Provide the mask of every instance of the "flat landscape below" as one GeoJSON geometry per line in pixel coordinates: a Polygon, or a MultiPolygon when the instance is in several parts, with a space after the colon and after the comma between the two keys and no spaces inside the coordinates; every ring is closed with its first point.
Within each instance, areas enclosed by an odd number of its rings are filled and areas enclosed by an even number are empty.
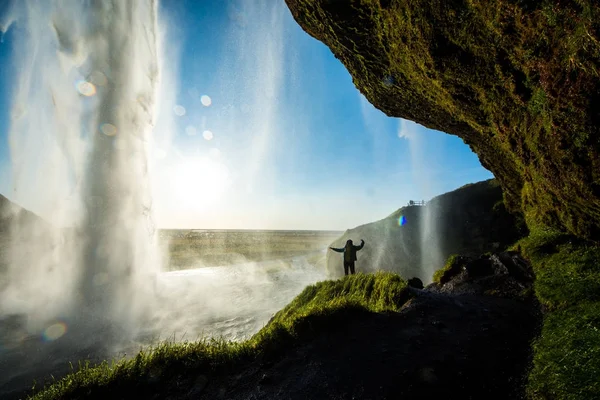
{"type": "Polygon", "coordinates": [[[159,230],[159,243],[165,250],[169,258],[167,262],[168,270],[175,270],[195,268],[232,265],[250,262],[259,262],[275,260],[284,260],[300,257],[310,256],[309,261],[316,264],[322,261],[324,249],[344,232],[336,231],[235,230],[159,230]]]}

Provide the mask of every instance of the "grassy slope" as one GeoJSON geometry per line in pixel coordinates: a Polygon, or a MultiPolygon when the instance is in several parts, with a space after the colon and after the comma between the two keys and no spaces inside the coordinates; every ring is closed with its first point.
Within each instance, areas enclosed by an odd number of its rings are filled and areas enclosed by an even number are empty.
{"type": "Polygon", "coordinates": [[[536,274],[535,290],[538,298],[546,309],[541,336],[534,342],[534,353],[533,368],[529,376],[528,395],[535,399],[585,399],[600,398],[600,306],[600,248],[595,245],[552,230],[536,230],[517,244],[524,256],[530,259],[536,274]]]}
{"type": "MultiPolygon", "coordinates": [[[[132,393],[139,395],[160,393],[171,394],[182,383],[200,374],[227,372],[240,367],[256,358],[273,357],[298,340],[304,340],[358,312],[398,311],[408,298],[405,282],[396,275],[387,273],[372,275],[354,275],[340,280],[322,282],[308,287],[251,339],[242,343],[227,343],[218,340],[179,344],[165,343],[151,350],[139,353],[136,358],[94,367],[83,365],[80,370],[64,378],[37,395],[36,399],[80,398],[101,398],[116,393],[126,396],[132,393]]],[[[600,248],[588,242],[551,230],[536,230],[515,245],[532,262],[537,278],[535,285],[536,295],[546,309],[545,320],[541,336],[534,342],[534,360],[527,390],[530,397],[536,399],[596,399],[600,393],[600,383],[597,378],[600,374],[600,248]]]]}
{"type": "Polygon", "coordinates": [[[387,273],[367,275],[359,274],[338,280],[321,282],[308,287],[287,306],[276,314],[269,323],[250,340],[240,343],[231,343],[215,340],[181,344],[165,343],[147,351],[142,351],[134,359],[102,364],[94,367],[84,364],[75,372],[58,381],[32,398],[37,399],[93,399],[114,398],[115,394],[123,397],[134,396],[144,398],[158,394],[165,395],[172,394],[182,382],[186,382],[201,374],[227,372],[240,367],[258,357],[275,357],[282,350],[299,340],[305,340],[323,330],[340,323],[340,319],[348,318],[348,313],[365,312],[399,311],[409,297],[405,282],[398,275],[387,273]]]}

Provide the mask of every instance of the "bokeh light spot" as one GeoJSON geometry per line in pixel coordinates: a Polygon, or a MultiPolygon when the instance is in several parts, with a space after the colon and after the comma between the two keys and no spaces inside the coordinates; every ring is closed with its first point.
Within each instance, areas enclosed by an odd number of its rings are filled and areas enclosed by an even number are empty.
{"type": "Polygon", "coordinates": [[[203,133],[203,137],[204,139],[209,141],[213,139],[213,133],[209,130],[205,130],[203,133]]]}
{"type": "Polygon", "coordinates": [[[117,127],[109,123],[105,123],[100,126],[100,129],[101,131],[104,135],[109,136],[115,136],[117,133],[117,127]]]}
{"type": "Polygon", "coordinates": [[[193,136],[197,134],[197,132],[196,128],[190,125],[191,126],[187,126],[185,130],[186,134],[190,136],[193,136]]]}
{"type": "Polygon", "coordinates": [[[212,104],[212,102],[211,98],[207,95],[202,95],[201,98],[201,102],[203,106],[208,107],[212,104]]]}
{"type": "Polygon", "coordinates": [[[53,341],[58,339],[64,335],[67,331],[67,325],[63,322],[58,322],[51,325],[45,329],[42,335],[44,341],[53,341]]]}
{"type": "Polygon", "coordinates": [[[87,97],[90,97],[96,94],[96,87],[91,82],[85,81],[78,81],[76,84],[76,88],[79,93],[87,97]]]}
{"type": "Polygon", "coordinates": [[[394,85],[396,82],[393,76],[389,75],[390,76],[386,76],[383,80],[383,82],[386,87],[390,87],[394,85]]]}
{"type": "Polygon", "coordinates": [[[184,116],[186,113],[186,109],[181,105],[175,105],[173,109],[174,113],[178,116],[184,116]]]}
{"type": "Polygon", "coordinates": [[[398,223],[400,226],[404,226],[405,225],[407,221],[405,216],[401,215],[398,219],[398,223]]]}

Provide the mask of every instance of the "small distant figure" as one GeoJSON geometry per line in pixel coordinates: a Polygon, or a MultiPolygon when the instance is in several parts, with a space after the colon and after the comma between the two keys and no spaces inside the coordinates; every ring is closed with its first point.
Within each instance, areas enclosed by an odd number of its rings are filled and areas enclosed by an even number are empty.
{"type": "Polygon", "coordinates": [[[357,259],[356,253],[364,247],[365,242],[361,238],[361,244],[358,246],[354,246],[352,240],[347,240],[345,247],[341,248],[328,247],[332,250],[340,253],[344,253],[344,264],[343,262],[344,267],[345,275],[348,275],[349,269],[351,274],[355,274],[355,262],[357,259]]]}

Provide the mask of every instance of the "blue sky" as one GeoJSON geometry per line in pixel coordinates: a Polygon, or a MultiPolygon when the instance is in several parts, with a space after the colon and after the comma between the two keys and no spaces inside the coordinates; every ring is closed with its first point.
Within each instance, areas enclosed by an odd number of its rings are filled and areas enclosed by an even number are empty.
{"type": "MultiPolygon", "coordinates": [[[[159,109],[161,123],[156,125],[156,140],[153,178],[157,226],[170,228],[322,229],[343,230],[384,217],[413,199],[427,199],[469,183],[492,177],[460,138],[429,130],[408,121],[387,117],[367,102],[353,85],[350,75],[327,47],[303,32],[281,0],[203,1],[162,1],[160,21],[166,29],[164,75],[168,86],[159,109]]],[[[0,47],[0,168],[0,193],[44,215],[49,212],[41,199],[13,192],[8,144],[10,125],[11,94],[16,68],[8,68],[15,53],[14,36],[19,34],[19,21],[5,34],[0,47]]]]}

